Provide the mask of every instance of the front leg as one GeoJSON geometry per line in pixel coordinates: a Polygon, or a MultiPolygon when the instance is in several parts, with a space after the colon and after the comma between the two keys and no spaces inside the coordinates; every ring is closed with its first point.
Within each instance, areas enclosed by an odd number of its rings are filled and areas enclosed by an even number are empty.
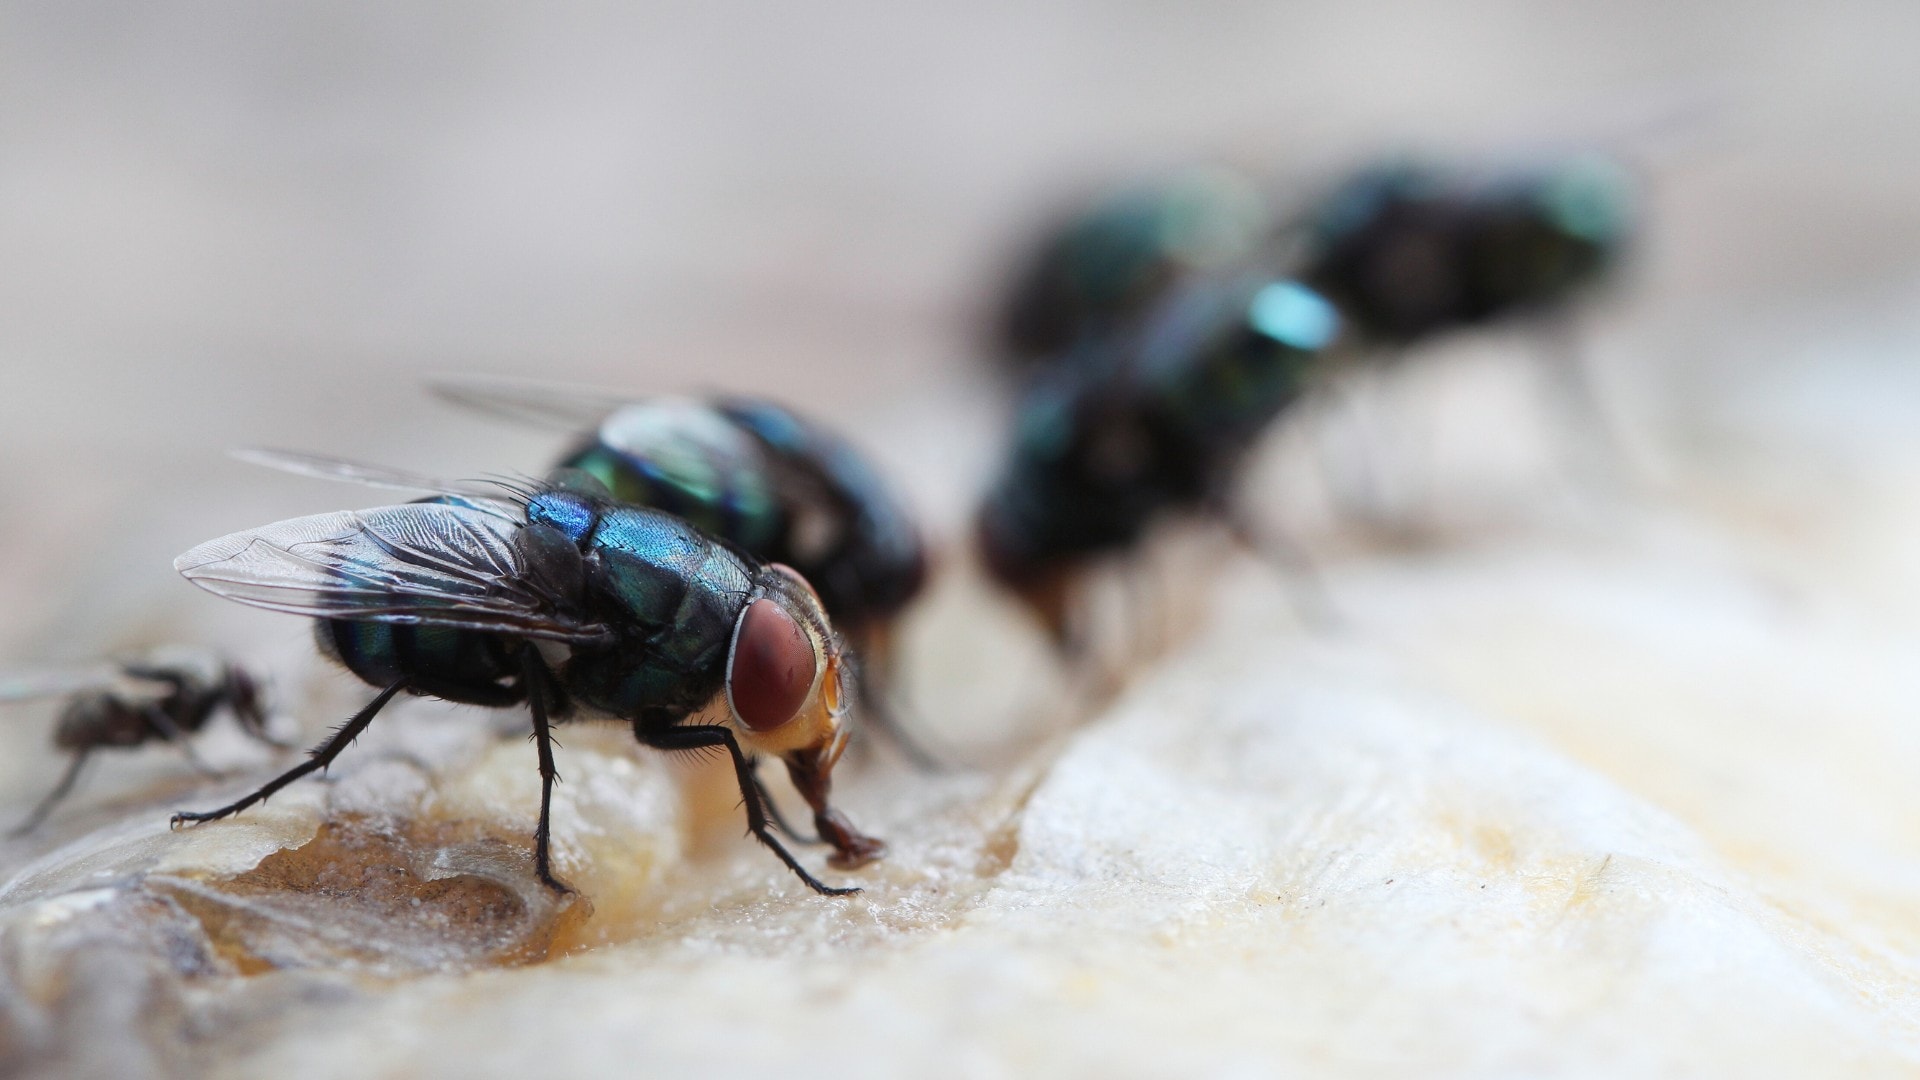
{"type": "Polygon", "coordinates": [[[754,772],[754,783],[757,792],[774,828],[800,843],[807,844],[824,843],[818,836],[807,836],[798,831],[785,816],[766,788],[764,779],[758,773],[758,760],[750,759],[754,772]]]}
{"type": "Polygon", "coordinates": [[[812,876],[780,842],[773,832],[759,793],[758,784],[751,764],[739,745],[733,731],[722,725],[652,725],[637,719],[634,724],[635,736],[642,744],[665,751],[695,750],[717,746],[725,748],[731,757],[745,810],[750,833],[771,851],[808,886],[822,895],[839,896],[861,892],[857,887],[828,887],[812,876]]]}
{"type": "Polygon", "coordinates": [[[206,812],[179,812],[173,815],[170,825],[176,829],[183,824],[195,824],[227,817],[265,800],[289,784],[313,772],[326,769],[342,750],[362,733],[382,708],[409,685],[405,678],[391,684],[322,743],[309,751],[309,759],[281,774],[251,794],[225,806],[206,812]]]}

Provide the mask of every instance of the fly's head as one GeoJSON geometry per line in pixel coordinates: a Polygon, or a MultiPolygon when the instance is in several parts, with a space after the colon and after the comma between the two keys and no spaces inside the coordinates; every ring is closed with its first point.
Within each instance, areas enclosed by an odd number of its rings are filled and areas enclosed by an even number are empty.
{"type": "Polygon", "coordinates": [[[795,785],[810,806],[822,838],[835,848],[832,864],[846,870],[876,859],[886,850],[882,841],[861,834],[830,804],[831,774],[852,735],[847,716],[854,697],[850,665],[814,591],[795,570],[773,563],[757,573],[753,590],[736,623],[728,654],[725,691],[731,719],[742,744],[751,751],[777,757],[784,762],[795,785]]]}

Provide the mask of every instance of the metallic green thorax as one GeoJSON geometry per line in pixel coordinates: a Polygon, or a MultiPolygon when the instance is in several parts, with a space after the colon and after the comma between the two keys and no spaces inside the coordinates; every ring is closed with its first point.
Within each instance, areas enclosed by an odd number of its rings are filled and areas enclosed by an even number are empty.
{"type": "Polygon", "coordinates": [[[626,718],[677,717],[700,707],[721,691],[732,631],[751,589],[756,568],[676,517],[641,508],[600,503],[568,493],[550,492],[535,497],[528,507],[528,523],[551,525],[571,538],[586,556],[598,587],[591,590],[599,607],[594,614],[615,628],[618,639],[613,646],[578,650],[566,666],[565,682],[577,701],[589,707],[626,718]]]}

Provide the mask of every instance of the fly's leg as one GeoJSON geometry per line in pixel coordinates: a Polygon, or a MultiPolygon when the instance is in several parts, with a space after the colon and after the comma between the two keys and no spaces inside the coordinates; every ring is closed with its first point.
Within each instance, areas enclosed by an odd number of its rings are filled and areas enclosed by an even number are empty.
{"type": "Polygon", "coordinates": [[[539,817],[535,833],[535,869],[540,882],[556,892],[566,894],[572,890],[554,878],[551,871],[550,844],[550,806],[553,786],[560,780],[552,755],[552,740],[545,696],[545,670],[541,667],[537,652],[528,648],[525,659],[525,679],[533,725],[542,787],[539,817]]]}
{"type": "Polygon", "coordinates": [[[92,750],[88,749],[76,752],[57,784],[34,808],[25,820],[9,832],[9,837],[19,837],[30,833],[42,823],[51,811],[73,788],[92,750]]]}
{"type": "Polygon", "coordinates": [[[270,797],[283,788],[306,775],[327,768],[338,754],[365,730],[376,714],[407,686],[407,680],[402,679],[389,686],[339,728],[332,736],[309,752],[309,759],[268,782],[255,792],[235,802],[208,812],[180,812],[173,815],[171,825],[176,828],[181,825],[215,820],[235,814],[270,797]]]}
{"type": "Polygon", "coordinates": [[[730,755],[747,817],[749,832],[771,851],[810,888],[823,895],[840,896],[860,892],[858,887],[829,887],[812,876],[779,841],[773,833],[761,799],[753,769],[731,730],[719,725],[651,725],[644,721],[636,721],[634,727],[636,738],[645,745],[665,751],[695,750],[712,747],[724,747],[730,755]]]}
{"type": "Polygon", "coordinates": [[[774,828],[800,843],[807,844],[816,844],[824,842],[816,835],[806,835],[798,831],[786,817],[767,790],[763,779],[758,773],[758,760],[751,762],[754,769],[754,786],[774,828]]]}

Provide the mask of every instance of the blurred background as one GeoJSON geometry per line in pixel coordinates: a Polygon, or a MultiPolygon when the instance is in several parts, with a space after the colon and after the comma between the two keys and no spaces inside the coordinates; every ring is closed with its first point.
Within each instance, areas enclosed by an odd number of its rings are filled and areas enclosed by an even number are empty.
{"type": "Polygon", "coordinates": [[[1512,3],[1202,4],[678,5],[0,3],[0,506],[0,656],[83,657],[135,641],[174,611],[223,607],[173,578],[170,556],[205,537],[279,516],[378,500],[260,473],[222,458],[225,447],[261,443],[309,448],[459,475],[539,466],[553,442],[460,414],[424,398],[422,376],[451,370],[514,373],[644,392],[714,386],[767,392],[840,423],[879,450],[941,531],[957,527],[988,462],[998,404],[979,362],[978,318],[1012,247],[1067,196],[1162,165],[1207,158],[1308,178],[1406,144],[1467,151],[1613,135],[1677,101],[1713,99],[1708,118],[1662,143],[1634,274],[1590,334],[1602,370],[1654,372],[1663,401],[1718,400],[1771,367],[1806,359],[1796,343],[1851,335],[1887,356],[1920,342],[1909,301],[1920,274],[1920,73],[1910,56],[1920,11],[1907,4],[1512,3]]]}

